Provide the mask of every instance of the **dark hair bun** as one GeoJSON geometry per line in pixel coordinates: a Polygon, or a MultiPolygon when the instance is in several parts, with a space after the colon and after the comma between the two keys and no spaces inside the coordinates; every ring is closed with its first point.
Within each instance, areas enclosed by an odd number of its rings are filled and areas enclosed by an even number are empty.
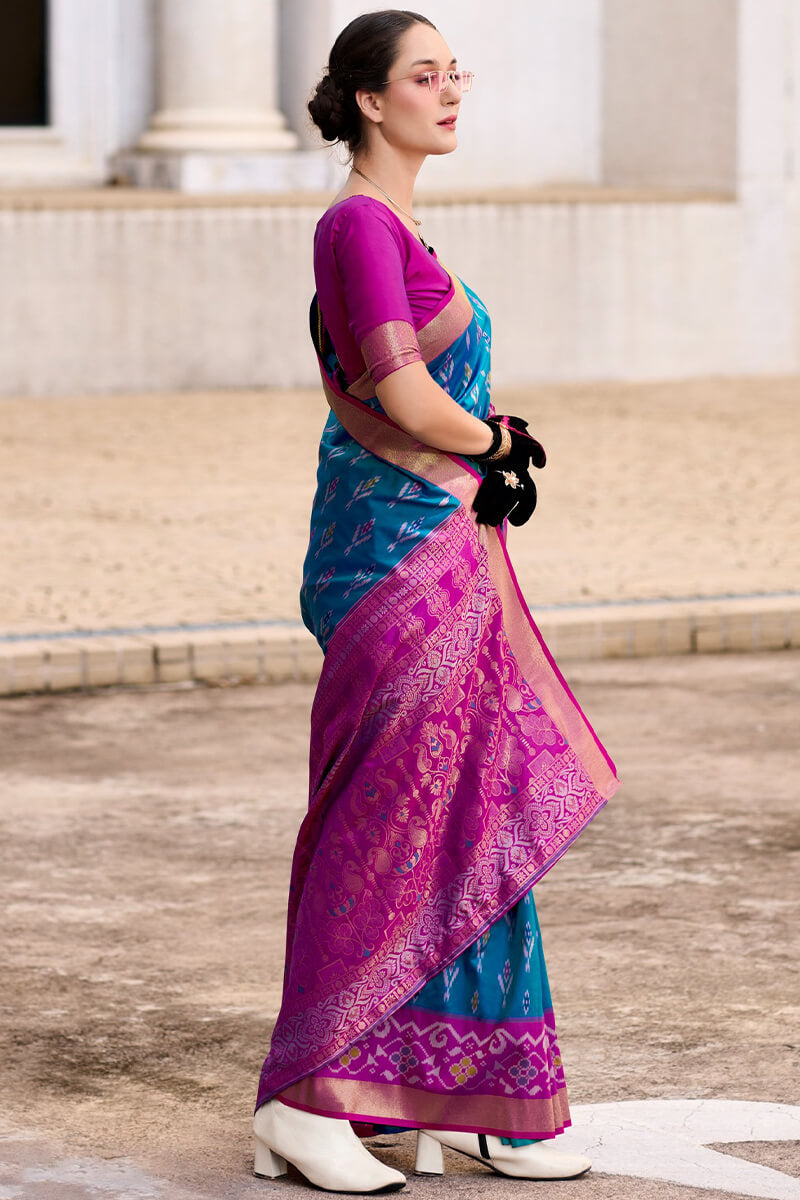
{"type": "Polygon", "coordinates": [[[319,128],[324,139],[328,141],[346,140],[352,127],[352,121],[348,116],[345,95],[341,88],[337,85],[330,74],[326,74],[319,83],[314,94],[308,104],[308,110],[315,124],[319,128]]]}
{"type": "Polygon", "coordinates": [[[356,92],[360,89],[376,92],[384,91],[391,67],[397,56],[400,38],[408,28],[418,23],[435,28],[428,19],[412,11],[391,9],[363,14],[353,19],[338,36],[330,52],[327,70],[307,105],[310,116],[326,141],[344,143],[352,155],[362,142],[362,115],[356,100],[356,92]]]}

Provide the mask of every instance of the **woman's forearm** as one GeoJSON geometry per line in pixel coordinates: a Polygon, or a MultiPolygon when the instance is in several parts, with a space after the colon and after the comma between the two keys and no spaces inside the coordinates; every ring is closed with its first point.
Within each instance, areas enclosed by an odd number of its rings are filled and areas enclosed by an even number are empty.
{"type": "Polygon", "coordinates": [[[434,381],[423,363],[415,362],[392,373],[378,384],[376,390],[382,407],[389,417],[418,440],[437,449],[465,455],[480,454],[488,450],[492,442],[492,431],[484,422],[466,411],[434,381]]]}

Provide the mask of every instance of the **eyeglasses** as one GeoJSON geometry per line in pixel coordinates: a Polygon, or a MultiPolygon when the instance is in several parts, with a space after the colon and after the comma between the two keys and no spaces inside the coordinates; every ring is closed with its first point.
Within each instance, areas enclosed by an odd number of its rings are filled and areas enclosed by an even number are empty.
{"type": "Polygon", "coordinates": [[[385,81],[384,84],[406,80],[414,80],[421,85],[426,84],[430,92],[444,92],[451,83],[460,93],[469,92],[472,88],[475,73],[456,69],[448,70],[433,70],[385,81]]]}

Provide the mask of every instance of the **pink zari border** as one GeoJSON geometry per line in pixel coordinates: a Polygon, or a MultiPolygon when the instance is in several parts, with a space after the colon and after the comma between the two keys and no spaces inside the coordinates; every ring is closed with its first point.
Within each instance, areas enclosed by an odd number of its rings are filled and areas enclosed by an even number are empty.
{"type": "MultiPolygon", "coordinates": [[[[420,357],[427,365],[455,342],[468,328],[473,318],[473,309],[461,283],[456,276],[451,275],[451,290],[444,304],[426,323],[416,330],[409,323],[398,321],[388,322],[367,336],[361,348],[365,364],[370,362],[376,349],[384,356],[384,367],[394,356],[395,362],[391,369],[420,357]],[[419,350],[419,355],[408,355],[408,342],[403,334],[409,335],[419,350]],[[403,350],[398,344],[398,340],[405,345],[403,350]]],[[[376,383],[369,368],[348,388],[349,395],[366,401],[375,394],[376,383]]],[[[378,381],[391,371],[382,368],[377,371],[378,381]]]]}
{"type": "MultiPolygon", "coordinates": [[[[511,648],[527,681],[536,693],[561,733],[569,743],[597,791],[608,800],[620,786],[613,764],[552,657],[525,602],[510,560],[504,539],[498,529],[482,525],[477,527],[479,541],[487,551],[491,577],[502,602],[504,627],[511,648]]],[[[424,478],[457,498],[474,521],[471,505],[481,478],[479,473],[459,458],[422,445],[383,415],[357,401],[339,394],[322,378],[326,397],[337,418],[352,438],[380,458],[424,478]]]]}
{"type": "Polygon", "coordinates": [[[400,1085],[351,1083],[341,1080],[319,1080],[313,1075],[280,1094],[280,1101],[290,1106],[321,1115],[347,1119],[365,1124],[407,1125],[411,1129],[425,1128],[539,1139],[553,1138],[570,1125],[566,1086],[560,1088],[552,1097],[521,1100],[494,1096],[460,1096],[456,1099],[400,1085]]]}
{"type": "Polygon", "coordinates": [[[536,1138],[553,1137],[569,1124],[568,1099],[552,1010],[531,1019],[515,1018],[498,1031],[496,1022],[434,1012],[407,1006],[374,1027],[367,1037],[353,1044],[342,1056],[280,1093],[280,1101],[328,1116],[343,1117],[369,1125],[384,1124],[493,1133],[497,1135],[536,1138]],[[458,1068],[466,1059],[472,1071],[468,1080],[457,1080],[458,1068]],[[404,1060],[400,1050],[410,1051],[404,1060]]]}
{"type": "MultiPolygon", "coordinates": [[[[367,594],[337,629],[328,650],[312,717],[312,797],[293,862],[287,930],[287,960],[283,1004],[262,1076],[258,1103],[291,1089],[400,1007],[549,870],[619,785],[611,762],[552,660],[525,605],[497,530],[476,525],[470,505],[481,476],[462,460],[421,445],[381,414],[325,384],[329,402],[345,429],[369,452],[445,490],[461,502],[434,534],[367,594]],[[463,799],[451,810],[433,763],[425,765],[425,794],[415,788],[416,753],[444,753],[464,720],[472,731],[452,781],[463,799]],[[394,865],[383,844],[396,818],[406,856],[394,865]],[[452,822],[440,854],[428,835],[426,811],[433,822],[452,822]],[[374,680],[378,688],[363,695],[368,708],[358,715],[362,692],[342,693],[351,678],[374,680]],[[503,690],[525,709],[496,707],[495,699],[503,690]],[[438,687],[454,685],[440,710],[438,687]],[[467,858],[455,846],[466,835],[467,858]],[[380,812],[389,806],[389,825],[384,828],[380,812]],[[394,662],[399,653],[410,665],[408,671],[394,662]],[[324,824],[326,850],[317,854],[324,824]],[[392,917],[391,938],[382,923],[392,917]]],[[[531,1113],[527,1130],[544,1120],[531,1113]]],[[[354,1116],[365,1107],[352,1102],[354,1116]]]]}

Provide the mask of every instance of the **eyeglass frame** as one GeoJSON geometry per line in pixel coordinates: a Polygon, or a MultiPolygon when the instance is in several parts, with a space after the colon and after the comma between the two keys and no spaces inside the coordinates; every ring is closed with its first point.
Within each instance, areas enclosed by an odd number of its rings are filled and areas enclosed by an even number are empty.
{"type": "Polygon", "coordinates": [[[395,79],[384,81],[381,86],[400,81],[427,79],[429,90],[432,94],[436,94],[432,84],[432,76],[438,75],[440,79],[440,85],[438,89],[438,94],[444,93],[450,83],[462,94],[471,90],[475,75],[473,71],[467,71],[456,68],[452,68],[448,70],[430,70],[413,74],[395,79]],[[452,76],[459,75],[469,78],[467,87],[459,86],[452,76]]]}

